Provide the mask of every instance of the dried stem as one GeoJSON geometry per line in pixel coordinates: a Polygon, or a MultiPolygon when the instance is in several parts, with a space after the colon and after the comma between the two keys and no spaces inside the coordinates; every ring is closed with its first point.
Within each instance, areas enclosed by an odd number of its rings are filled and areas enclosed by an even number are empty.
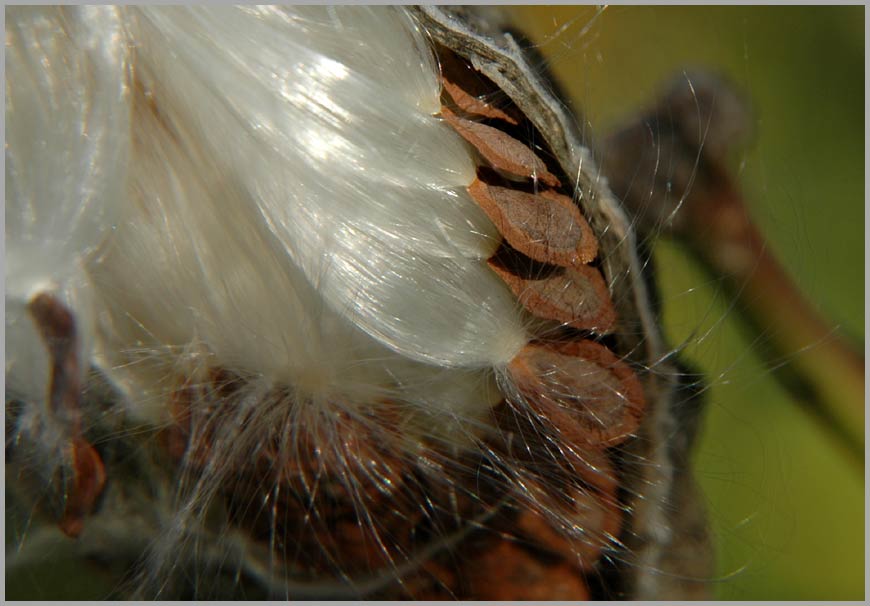
{"type": "Polygon", "coordinates": [[[614,190],[637,215],[641,232],[663,232],[677,239],[701,260],[707,271],[722,280],[733,295],[740,314],[750,331],[765,334],[760,353],[781,383],[823,423],[861,466],[864,458],[864,358],[856,346],[845,337],[809,302],[768,248],[764,238],[753,222],[737,184],[726,168],[729,148],[745,136],[748,112],[742,100],[721,80],[702,73],[681,78],[652,111],[607,139],[605,168],[614,190]]]}

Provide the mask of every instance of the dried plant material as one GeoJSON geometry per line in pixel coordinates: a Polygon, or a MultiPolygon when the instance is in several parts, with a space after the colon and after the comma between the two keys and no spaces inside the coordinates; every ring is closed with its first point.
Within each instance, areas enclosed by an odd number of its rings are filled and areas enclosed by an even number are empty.
{"type": "Polygon", "coordinates": [[[588,263],[596,257],[598,245],[592,230],[570,197],[548,190],[536,194],[489,184],[477,178],[468,189],[473,199],[479,204],[511,246],[535,260],[565,267],[578,266],[588,263]]]}
{"type": "Polygon", "coordinates": [[[28,310],[49,352],[51,363],[51,372],[48,403],[52,413],[74,424],[78,422],[78,401],[80,397],[80,368],[77,349],[78,342],[74,313],[57,298],[47,293],[40,293],[33,298],[28,305],[28,310]]]}
{"type": "Polygon", "coordinates": [[[452,567],[439,562],[431,558],[421,565],[418,574],[404,580],[404,588],[409,598],[415,600],[427,601],[457,599],[455,589],[458,585],[458,571],[452,567]]]}
{"type": "Polygon", "coordinates": [[[617,497],[618,486],[612,466],[600,450],[591,455],[601,466],[600,473],[609,480],[598,484],[606,487],[605,491],[576,486],[566,494],[556,496],[547,493],[542,484],[534,480],[523,479],[524,484],[534,500],[558,511],[571,521],[571,528],[557,528],[553,520],[532,509],[523,510],[518,513],[515,530],[524,540],[564,558],[569,562],[585,570],[591,569],[599,559],[602,551],[619,534],[623,517],[617,497]]]}
{"type": "Polygon", "coordinates": [[[733,83],[713,73],[687,72],[674,79],[650,108],[610,134],[603,148],[608,150],[603,167],[611,186],[637,218],[639,232],[667,234],[681,243],[690,254],[704,261],[701,266],[736,297],[738,315],[751,331],[765,326],[765,347],[760,350],[782,385],[817,414],[825,426],[847,449],[854,463],[864,466],[865,436],[865,360],[861,346],[826,319],[784,268],[752,217],[751,201],[741,191],[739,174],[730,168],[731,153],[745,146],[754,122],[750,105],[733,83]],[[780,362],[797,351],[805,352],[788,365],[780,362]],[[667,170],[658,170],[661,158],[668,158],[667,170]]]}
{"type": "Polygon", "coordinates": [[[70,463],[71,481],[67,480],[64,488],[66,496],[65,508],[58,527],[70,537],[78,536],[82,531],[85,517],[90,514],[103,490],[106,479],[104,467],[99,455],[81,435],[80,405],[81,395],[81,371],[79,357],[79,343],[74,313],[56,297],[47,293],[40,293],[29,302],[28,309],[48,350],[51,362],[51,371],[48,393],[49,414],[70,437],[65,456],[70,463]]]}
{"type": "MultiPolygon", "coordinates": [[[[297,410],[298,423],[289,423],[287,410],[306,408],[311,402],[299,402],[280,389],[266,395],[260,406],[274,416],[275,431],[260,442],[220,455],[234,474],[232,484],[221,490],[232,524],[247,531],[260,540],[269,541],[275,535],[282,537],[277,554],[306,553],[305,571],[328,576],[337,565],[346,572],[363,573],[386,567],[414,550],[414,532],[425,522],[418,504],[423,497],[417,485],[406,483],[408,467],[393,436],[399,433],[388,406],[372,415],[352,415],[338,407],[329,413],[297,410]],[[282,512],[277,520],[268,515],[274,507],[282,512]],[[370,511],[380,512],[376,519],[365,514],[370,511]]],[[[170,444],[185,454],[188,469],[201,471],[210,465],[221,444],[246,442],[233,434],[253,421],[252,412],[241,405],[230,406],[226,403],[239,401],[247,386],[242,378],[226,369],[210,369],[207,374],[211,380],[197,387],[183,387],[174,397],[175,431],[169,434],[170,444]],[[237,419],[229,428],[217,422],[213,402],[221,399],[225,404],[221,414],[237,419]]]]}
{"type": "MultiPolygon", "coordinates": [[[[15,303],[24,308],[38,282],[58,284],[67,301],[89,303],[89,309],[38,308],[51,357],[38,333],[31,340],[45,361],[15,420],[16,482],[36,460],[42,487],[55,476],[67,481],[52,503],[69,535],[81,533],[81,553],[121,562],[136,598],[279,596],[283,598],[400,598],[423,567],[451,598],[572,599],[607,596],[613,586],[632,598],[637,571],[659,570],[655,553],[625,575],[608,564],[628,562],[634,545],[615,545],[611,535],[635,538],[645,554],[671,545],[644,538],[645,504],[669,504],[670,487],[645,470],[669,470],[654,414],[637,443],[605,450],[633,429],[614,394],[626,381],[598,358],[578,354],[581,344],[528,347],[543,330],[577,340],[588,334],[529,317],[516,298],[538,297],[529,306],[569,326],[609,330],[615,304],[630,330],[607,342],[642,364],[658,359],[658,338],[630,228],[572,128],[576,123],[519,53],[467,32],[449,40],[457,66],[443,84],[430,45],[439,28],[401,9],[124,7],[118,11],[123,59],[124,112],[117,135],[130,152],[129,171],[102,158],[90,166],[118,178],[120,213],[66,251],[71,268],[36,275],[28,265],[15,303]],[[510,287],[485,265],[500,247],[514,263],[535,265],[510,287]],[[585,219],[601,226],[602,273],[616,290],[612,300],[598,271],[588,267],[599,246],[585,219]],[[607,403],[583,372],[604,374],[607,403]],[[473,199],[467,188],[476,177],[492,185],[473,199]],[[483,208],[486,204],[517,248],[512,249],[483,208]],[[570,198],[573,185],[584,194],[582,210],[570,198]],[[501,425],[503,410],[520,418],[501,425]]],[[[32,167],[55,157],[75,161],[63,145],[35,146],[32,167]]],[[[26,76],[50,75],[42,61],[19,64],[26,76]]],[[[25,77],[6,81],[24,94],[18,108],[31,106],[25,77]]],[[[22,141],[10,145],[13,157],[34,145],[27,128],[22,141]]],[[[657,394],[669,371],[643,376],[657,394]]],[[[67,198],[46,199],[53,217],[67,198]]],[[[80,133],[78,116],[56,120],[80,133]]],[[[75,201],[89,188],[65,187],[75,201]]]]}
{"type": "Polygon", "coordinates": [[[76,537],[83,531],[84,518],[92,512],[105,486],[106,476],[102,460],[92,445],[82,438],[77,438],[72,441],[71,453],[73,477],[71,486],[67,488],[65,509],[59,527],[67,536],[76,537]]]}
{"type": "MultiPolygon", "coordinates": [[[[578,256],[577,260],[571,261],[573,265],[589,263],[597,257],[598,251],[598,242],[590,225],[580,212],[578,207],[570,197],[549,189],[545,189],[538,192],[538,198],[543,198],[549,205],[556,205],[570,210],[573,223],[572,228],[576,225],[580,232],[577,252],[578,256]]],[[[553,263],[559,265],[564,265],[560,263],[553,263]]]]}
{"type": "Polygon", "coordinates": [[[551,187],[557,187],[561,185],[558,179],[548,171],[546,165],[530,148],[499,129],[459,117],[447,108],[442,106],[441,115],[454,130],[475,148],[489,164],[503,175],[514,180],[532,179],[551,187]]]}
{"type": "Polygon", "coordinates": [[[512,125],[518,125],[521,118],[517,116],[517,111],[504,94],[491,81],[480,74],[468,63],[460,59],[452,52],[446,49],[442,49],[439,53],[439,60],[442,74],[443,88],[458,109],[468,114],[484,118],[504,120],[512,125]],[[497,107],[485,100],[492,97],[502,99],[507,102],[503,108],[497,107]]]}
{"type": "Polygon", "coordinates": [[[591,341],[561,343],[529,344],[509,363],[508,372],[524,399],[559,435],[566,444],[615,445],[621,443],[637,430],[644,408],[644,398],[641,385],[632,369],[603,346],[591,341]]]}
{"type": "Polygon", "coordinates": [[[543,558],[520,545],[505,539],[496,539],[495,544],[475,554],[475,561],[469,567],[469,594],[477,600],[499,601],[588,600],[590,596],[583,578],[577,569],[566,562],[553,562],[548,558],[543,558]]]}
{"type": "Polygon", "coordinates": [[[575,268],[558,268],[552,271],[543,271],[533,275],[517,271],[505,263],[501,257],[494,257],[489,263],[491,267],[507,285],[527,311],[536,317],[557,321],[581,330],[592,330],[601,334],[610,332],[615,325],[616,315],[606,284],[598,270],[590,266],[582,266],[575,268]]]}
{"type": "Polygon", "coordinates": [[[459,109],[466,113],[483,118],[496,119],[503,120],[513,125],[518,125],[517,119],[495,106],[468,92],[459,85],[450,81],[445,76],[444,83],[444,89],[459,109]]]}
{"type": "Polygon", "coordinates": [[[188,450],[190,435],[191,416],[190,412],[191,400],[191,391],[189,387],[182,387],[170,395],[168,399],[168,410],[173,421],[159,434],[169,456],[177,463],[181,462],[188,450]]]}

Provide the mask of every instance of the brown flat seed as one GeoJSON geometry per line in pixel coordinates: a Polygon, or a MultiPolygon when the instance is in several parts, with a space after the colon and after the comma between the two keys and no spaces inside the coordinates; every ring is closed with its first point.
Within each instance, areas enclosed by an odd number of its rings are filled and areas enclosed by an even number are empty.
{"type": "Polygon", "coordinates": [[[513,117],[504,111],[471,94],[459,85],[450,81],[445,77],[443,81],[444,89],[459,109],[467,113],[484,118],[497,119],[503,120],[513,125],[517,125],[518,121],[513,117]]]}
{"type": "Polygon", "coordinates": [[[597,254],[597,241],[590,227],[571,198],[548,190],[536,194],[488,184],[478,178],[467,188],[471,196],[493,222],[498,230],[513,247],[537,261],[567,267],[581,266],[593,260],[597,254]]]}
{"type": "Polygon", "coordinates": [[[576,568],[563,561],[553,563],[539,558],[521,546],[508,540],[494,538],[492,546],[481,550],[475,557],[473,564],[469,569],[469,597],[476,600],[501,601],[589,600],[589,591],[582,576],[576,568]]]}
{"type": "Polygon", "coordinates": [[[600,273],[596,268],[588,266],[567,269],[561,268],[548,274],[532,277],[526,277],[516,274],[500,263],[496,257],[489,261],[489,265],[508,286],[526,310],[536,317],[557,321],[578,329],[595,331],[601,334],[607,333],[613,329],[616,319],[616,313],[611,302],[607,287],[600,273]]]}
{"type": "MultiPolygon", "coordinates": [[[[604,492],[591,488],[574,487],[569,489],[569,494],[554,496],[537,481],[524,479],[524,483],[531,493],[536,502],[545,504],[548,508],[560,513],[573,524],[571,528],[560,528],[540,513],[531,509],[524,509],[517,514],[515,531],[529,542],[560,556],[584,570],[592,568],[600,557],[602,550],[612,543],[613,538],[618,537],[622,523],[622,510],[617,499],[617,484],[614,478],[604,492]]],[[[614,470],[604,454],[598,451],[596,455],[602,472],[614,476],[614,470]]]]}
{"type": "Polygon", "coordinates": [[[606,347],[591,341],[577,341],[564,343],[529,344],[508,364],[508,371],[527,404],[559,431],[568,442],[576,444],[585,442],[590,445],[612,446],[620,443],[636,431],[643,413],[644,397],[641,385],[632,369],[618,359],[606,347]]]}
{"type": "Polygon", "coordinates": [[[513,125],[519,124],[518,112],[510,103],[507,97],[497,86],[467,63],[452,52],[442,49],[439,53],[439,60],[441,64],[444,90],[459,109],[466,113],[486,118],[503,120],[513,125]],[[506,104],[504,109],[495,106],[483,99],[489,98],[502,98],[506,104]]]}
{"type": "Polygon", "coordinates": [[[454,130],[474,147],[492,167],[507,177],[516,180],[534,179],[550,187],[560,187],[560,181],[548,171],[543,161],[527,146],[500,130],[483,124],[461,118],[445,107],[442,107],[441,115],[454,130]]]}
{"type": "Polygon", "coordinates": [[[105,468],[99,455],[90,443],[82,438],[74,438],[71,447],[72,453],[73,484],[68,488],[66,502],[63,516],[59,524],[60,529],[70,537],[76,537],[81,533],[84,523],[84,518],[92,512],[97,501],[103,490],[106,480],[105,468]]]}
{"type": "MultiPolygon", "coordinates": [[[[598,253],[598,242],[589,224],[580,212],[577,206],[571,198],[550,189],[543,189],[538,192],[538,196],[550,203],[573,209],[577,213],[572,215],[573,220],[581,219],[576,224],[581,232],[580,236],[579,246],[576,251],[579,259],[579,263],[585,264],[590,262],[596,258],[598,253]]],[[[577,265],[577,260],[571,264],[577,265]]],[[[564,265],[560,263],[553,263],[559,265],[564,265]]]]}

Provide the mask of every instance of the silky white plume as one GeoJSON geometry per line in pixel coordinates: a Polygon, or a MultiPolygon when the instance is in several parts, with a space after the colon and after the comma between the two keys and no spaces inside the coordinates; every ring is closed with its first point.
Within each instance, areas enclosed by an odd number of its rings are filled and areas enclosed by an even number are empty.
{"type": "Polygon", "coordinates": [[[136,11],[130,27],[137,42],[137,74],[169,123],[185,126],[178,143],[206,155],[222,178],[238,190],[236,198],[226,203],[246,206],[224,211],[259,214],[283,250],[334,312],[346,318],[383,344],[406,357],[445,366],[485,367],[508,361],[526,340],[513,297],[484,263],[500,242],[497,231],[464,190],[474,177],[474,163],[465,143],[436,117],[440,93],[437,66],[421,32],[404,12],[360,7],[339,11],[321,8],[229,7],[168,9],[163,7],[136,11]]]}
{"type": "Polygon", "coordinates": [[[7,382],[11,394],[37,404],[45,399],[49,370],[48,353],[28,314],[27,303],[39,292],[50,292],[75,313],[81,358],[87,358],[92,323],[91,290],[82,265],[112,231],[124,202],[125,173],[129,144],[128,46],[117,7],[9,7],[6,12],[6,261],[5,265],[7,382]]]}

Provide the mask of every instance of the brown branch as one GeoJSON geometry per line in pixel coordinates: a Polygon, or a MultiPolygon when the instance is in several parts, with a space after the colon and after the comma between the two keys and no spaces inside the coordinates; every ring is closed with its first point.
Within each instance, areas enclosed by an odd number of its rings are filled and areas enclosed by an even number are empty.
{"type": "Polygon", "coordinates": [[[659,231],[677,239],[699,259],[709,273],[722,280],[732,295],[745,326],[755,334],[764,332],[764,345],[759,351],[779,381],[823,423],[862,466],[864,455],[864,358],[856,346],[836,330],[807,299],[774,256],[752,219],[739,187],[727,169],[729,151],[746,136],[749,112],[737,94],[723,81],[704,73],[681,77],[651,111],[606,139],[604,167],[614,191],[637,217],[639,231],[648,235],[659,231]]]}

